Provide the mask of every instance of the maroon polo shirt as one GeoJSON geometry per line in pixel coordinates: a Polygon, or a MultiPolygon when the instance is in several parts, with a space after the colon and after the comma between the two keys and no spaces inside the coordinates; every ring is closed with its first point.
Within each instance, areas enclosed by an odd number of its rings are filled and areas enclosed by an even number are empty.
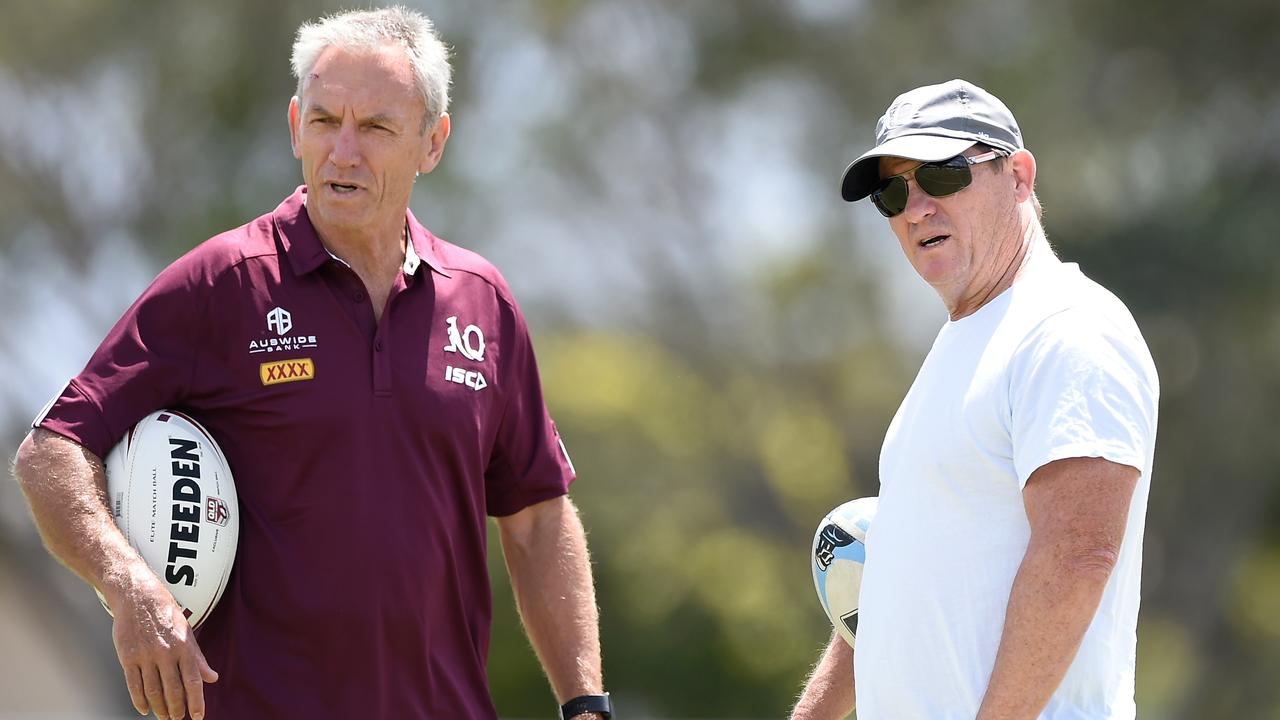
{"type": "Polygon", "coordinates": [[[157,408],[187,411],[212,433],[231,464],[242,512],[237,560],[221,603],[197,633],[201,648],[222,679],[205,688],[210,718],[495,718],[485,673],[492,605],[486,569],[486,515],[503,516],[566,493],[574,475],[546,410],[526,324],[503,278],[484,258],[438,239],[408,214],[412,245],[379,323],[359,276],[323,247],[306,213],[303,187],[272,212],[202,244],[164,270],[113,328],[81,374],[75,377],[39,423],[103,457],[133,424],[157,408]]]}

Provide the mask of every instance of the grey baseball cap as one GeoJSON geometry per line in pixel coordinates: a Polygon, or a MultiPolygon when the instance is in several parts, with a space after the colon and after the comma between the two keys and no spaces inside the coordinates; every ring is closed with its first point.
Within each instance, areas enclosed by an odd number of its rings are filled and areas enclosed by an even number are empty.
{"type": "Polygon", "coordinates": [[[844,200],[851,202],[868,197],[879,182],[879,157],[891,156],[926,162],[946,160],[959,154],[977,142],[1008,153],[1024,147],[1021,132],[1012,114],[1005,104],[989,92],[967,81],[956,79],[945,83],[920,87],[899,95],[878,122],[876,128],[876,146],[863,154],[847,167],[843,176],[841,191],[844,200]]]}

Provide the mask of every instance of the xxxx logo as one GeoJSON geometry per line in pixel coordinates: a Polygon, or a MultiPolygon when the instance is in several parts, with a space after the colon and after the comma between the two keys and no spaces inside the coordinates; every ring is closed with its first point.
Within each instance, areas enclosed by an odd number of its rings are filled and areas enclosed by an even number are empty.
{"type": "Polygon", "coordinates": [[[269,385],[315,379],[315,367],[313,362],[309,357],[300,359],[286,360],[264,363],[260,364],[260,376],[263,386],[269,385]]]}

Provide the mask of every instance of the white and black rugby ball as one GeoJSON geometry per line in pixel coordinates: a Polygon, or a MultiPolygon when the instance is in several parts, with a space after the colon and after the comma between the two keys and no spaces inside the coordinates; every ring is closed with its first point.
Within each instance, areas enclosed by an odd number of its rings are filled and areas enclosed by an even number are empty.
{"type": "Polygon", "coordinates": [[[127,433],[106,457],[108,499],[114,520],[127,539],[167,587],[183,609],[193,629],[202,623],[217,604],[226,586],[236,554],[239,526],[239,509],[229,464],[210,434],[189,416],[170,410],[159,410],[145,417],[127,433]]]}
{"type": "Polygon", "coordinates": [[[810,557],[815,587],[823,608],[838,633],[850,646],[854,645],[857,629],[860,590],[866,555],[866,537],[878,506],[878,497],[866,497],[847,502],[835,508],[823,518],[816,531],[810,557]]]}

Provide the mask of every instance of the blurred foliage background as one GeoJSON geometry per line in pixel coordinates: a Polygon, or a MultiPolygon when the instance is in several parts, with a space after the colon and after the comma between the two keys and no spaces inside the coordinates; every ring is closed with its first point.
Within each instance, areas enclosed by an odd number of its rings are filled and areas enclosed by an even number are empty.
{"type": "MultiPolygon", "coordinates": [[[[836,186],[844,165],[872,141],[875,120],[899,91],[962,76],[1000,95],[1012,107],[1039,162],[1039,193],[1053,244],[1130,304],[1162,372],[1163,406],[1146,541],[1137,692],[1143,719],[1280,718],[1280,252],[1280,82],[1276,82],[1280,7],[1272,0],[1102,2],[795,0],[418,1],[455,50],[454,131],[441,169],[420,179],[413,209],[437,234],[484,254],[504,270],[531,321],[549,402],[581,475],[573,491],[590,533],[603,616],[607,683],[628,718],[782,717],[830,631],[812,590],[806,555],[818,518],[846,498],[877,494],[876,459],[885,428],[945,315],[934,294],[910,272],[885,224],[869,205],[841,203],[836,186]]],[[[291,36],[300,22],[342,6],[328,1],[119,2],[9,0],[0,30],[0,448],[11,458],[30,418],[80,368],[109,326],[160,268],[203,239],[268,211],[301,180],[285,127],[291,36]]],[[[14,482],[0,489],[0,718],[130,716],[105,617],[90,591],[45,554],[14,482]]],[[[519,627],[495,542],[492,686],[503,717],[552,717],[555,705],[519,627]]]]}

